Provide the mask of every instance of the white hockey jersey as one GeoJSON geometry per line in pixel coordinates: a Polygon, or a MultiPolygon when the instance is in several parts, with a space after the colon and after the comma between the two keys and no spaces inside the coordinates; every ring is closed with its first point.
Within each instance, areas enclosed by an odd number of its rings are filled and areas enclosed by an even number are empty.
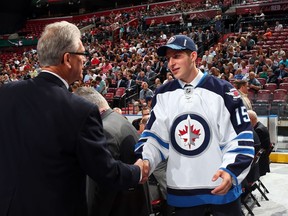
{"type": "Polygon", "coordinates": [[[237,90],[228,82],[200,72],[191,84],[195,87],[184,87],[184,83],[178,80],[172,81],[160,87],[156,92],[152,102],[152,109],[149,121],[136,146],[135,152],[142,152],[142,158],[150,161],[151,174],[159,162],[169,157],[166,171],[167,179],[167,201],[171,206],[182,207],[188,207],[206,204],[224,204],[233,201],[239,197],[241,193],[241,183],[248,173],[254,156],[253,137],[250,120],[239,94],[237,90]],[[222,179],[220,177],[216,182],[212,182],[212,178],[218,169],[222,169],[230,173],[233,178],[233,186],[226,195],[212,195],[210,191],[220,184],[222,179]]]}

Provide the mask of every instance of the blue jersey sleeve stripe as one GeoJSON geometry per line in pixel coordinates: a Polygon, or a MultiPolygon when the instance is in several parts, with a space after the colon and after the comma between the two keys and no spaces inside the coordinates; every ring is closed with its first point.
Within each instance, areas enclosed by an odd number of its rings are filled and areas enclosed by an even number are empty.
{"type": "Polygon", "coordinates": [[[134,150],[135,148],[135,152],[136,151],[145,144],[143,143],[145,142],[142,142],[138,141],[135,145],[134,150]]]}
{"type": "Polygon", "coordinates": [[[155,139],[161,146],[167,149],[169,149],[169,145],[168,143],[163,141],[163,140],[153,133],[146,131],[144,131],[141,136],[141,138],[145,138],[144,137],[146,138],[151,137],[155,139]]]}
{"type": "Polygon", "coordinates": [[[227,151],[231,153],[244,154],[254,155],[254,147],[250,147],[252,148],[237,148],[229,151],[227,151]]]}
{"type": "Polygon", "coordinates": [[[235,140],[253,140],[253,133],[251,132],[246,132],[238,134],[238,136],[233,139],[235,140]]]}

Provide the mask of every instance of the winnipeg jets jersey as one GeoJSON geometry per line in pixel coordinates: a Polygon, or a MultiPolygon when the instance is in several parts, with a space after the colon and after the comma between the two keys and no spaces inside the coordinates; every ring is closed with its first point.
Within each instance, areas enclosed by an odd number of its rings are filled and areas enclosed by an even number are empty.
{"type": "Polygon", "coordinates": [[[252,161],[254,156],[253,137],[249,117],[238,92],[230,83],[215,77],[199,72],[197,76],[192,83],[193,87],[184,87],[184,83],[178,80],[174,80],[160,87],[156,92],[152,102],[152,108],[151,115],[145,130],[136,146],[136,152],[142,152],[142,157],[150,161],[151,174],[158,163],[167,158],[168,158],[167,169],[166,173],[167,177],[167,200],[170,205],[180,207],[187,207],[205,204],[224,204],[233,201],[239,197],[241,193],[241,183],[248,173],[252,161]],[[210,194],[212,190],[221,183],[221,178],[214,182],[211,179],[218,169],[223,169],[231,174],[233,178],[233,186],[226,195],[216,195],[210,194]]]}

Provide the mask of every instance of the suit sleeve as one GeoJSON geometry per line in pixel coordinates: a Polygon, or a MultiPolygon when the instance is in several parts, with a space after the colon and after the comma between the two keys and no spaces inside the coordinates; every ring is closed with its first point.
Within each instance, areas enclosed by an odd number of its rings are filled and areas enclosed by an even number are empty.
{"type": "Polygon", "coordinates": [[[100,184],[104,184],[111,187],[119,188],[123,189],[127,189],[131,187],[135,187],[139,182],[140,178],[140,169],[138,166],[125,164],[119,161],[114,160],[112,156],[108,150],[105,137],[103,132],[102,121],[97,107],[93,107],[84,121],[80,131],[79,130],[78,138],[77,155],[80,161],[80,165],[85,172],[95,181],[100,184]]]}
{"type": "Polygon", "coordinates": [[[265,150],[269,150],[270,146],[270,139],[269,130],[268,132],[267,128],[261,127],[260,128],[256,128],[255,130],[259,137],[261,142],[261,147],[265,149],[265,150]]]}

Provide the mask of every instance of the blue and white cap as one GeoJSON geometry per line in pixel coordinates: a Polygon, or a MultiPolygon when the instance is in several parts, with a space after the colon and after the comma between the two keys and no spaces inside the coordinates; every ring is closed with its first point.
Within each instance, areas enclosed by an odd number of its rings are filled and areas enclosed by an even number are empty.
{"type": "Polygon", "coordinates": [[[157,52],[158,56],[165,56],[167,48],[170,48],[176,50],[186,50],[197,51],[196,45],[195,45],[194,41],[190,38],[184,35],[176,35],[172,37],[167,41],[166,45],[164,45],[158,48],[157,52]]]}

